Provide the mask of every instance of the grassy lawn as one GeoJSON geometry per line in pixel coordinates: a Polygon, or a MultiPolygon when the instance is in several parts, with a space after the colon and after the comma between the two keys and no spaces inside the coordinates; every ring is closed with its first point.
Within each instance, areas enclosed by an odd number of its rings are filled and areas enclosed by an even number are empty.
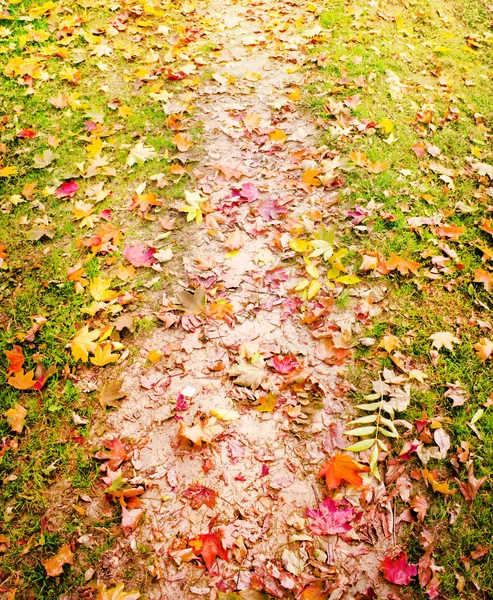
{"type": "MultiPolygon", "coordinates": [[[[359,361],[353,372],[354,382],[361,391],[356,400],[368,392],[368,369],[373,376],[386,367],[401,373],[416,369],[428,377],[413,382],[411,402],[403,416],[409,423],[423,422],[422,432],[414,436],[429,449],[436,429],[443,428],[451,437],[451,447],[445,459],[431,458],[426,466],[441,481],[449,482],[453,495],[433,491],[423,478],[423,465],[415,453],[406,464],[415,493],[425,494],[429,507],[423,520],[409,523],[403,543],[415,563],[431,545],[433,562],[439,566],[440,592],[445,598],[488,598],[493,592],[493,554],[480,549],[491,547],[493,438],[491,359],[481,360],[477,346],[485,338],[491,340],[491,288],[493,248],[488,230],[492,207],[493,153],[491,149],[493,114],[492,46],[491,11],[482,3],[417,1],[404,4],[391,2],[359,4],[326,1],[319,9],[319,23],[323,29],[310,53],[319,75],[306,89],[308,106],[325,130],[325,144],[347,158],[344,193],[340,195],[340,233],[353,252],[373,260],[373,267],[357,273],[371,282],[380,279],[389,289],[385,311],[374,319],[364,336],[374,338],[374,345],[358,347],[359,361]],[[467,482],[467,461],[472,461],[476,479],[486,478],[474,500],[468,500],[456,484],[467,482]],[[393,255],[418,264],[414,272],[379,268],[393,255]],[[451,349],[433,349],[430,335],[447,331],[458,338],[451,349]],[[466,397],[460,404],[443,394],[458,381],[466,397]],[[385,349],[385,336],[396,337],[396,348],[385,349]],[[480,414],[476,433],[468,423],[480,414]]],[[[412,598],[429,597],[416,584],[412,598]]]]}

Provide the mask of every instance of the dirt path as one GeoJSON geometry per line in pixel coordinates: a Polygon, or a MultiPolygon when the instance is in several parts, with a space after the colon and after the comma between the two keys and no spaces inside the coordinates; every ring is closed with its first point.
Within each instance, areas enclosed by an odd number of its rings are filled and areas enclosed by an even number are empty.
{"type": "Polygon", "coordinates": [[[352,293],[354,299],[344,310],[333,308],[336,292],[323,290],[303,308],[295,287],[306,277],[301,256],[290,248],[290,241],[302,232],[335,225],[337,189],[311,186],[300,179],[307,169],[325,167],[325,173],[334,173],[332,149],[318,146],[315,124],[297,107],[297,86],[304,81],[300,69],[308,58],[304,48],[317,33],[315,21],[304,23],[301,33],[293,23],[293,12],[309,15],[300,2],[217,2],[203,9],[215,27],[209,41],[220,50],[212,79],[197,90],[195,118],[204,122],[203,157],[197,165],[195,189],[204,199],[205,224],[188,226],[182,255],[170,267],[172,283],[149,310],[160,314],[164,326],[150,331],[134,363],[125,365],[123,390],[129,395],[120,409],[109,416],[108,431],[134,441],[132,484],[146,484],[142,507],[124,511],[124,537],[108,564],[117,574],[121,549],[134,551],[140,543],[151,549],[153,582],[144,592],[150,598],[218,598],[218,592],[261,589],[277,597],[297,597],[305,588],[305,598],[354,598],[372,588],[383,598],[384,583],[377,583],[380,561],[394,544],[392,513],[383,485],[364,473],[364,487],[344,486],[330,495],[355,511],[350,528],[342,535],[318,535],[308,527],[307,509],[316,509],[327,493],[317,473],[329,456],[347,443],[341,435],[348,415],[347,384],[344,378],[352,339],[361,327],[354,309],[377,311],[367,300],[370,290],[363,286],[352,293]],[[209,573],[188,542],[195,537],[198,551],[209,533],[222,543],[209,573]],[[182,318],[175,317],[181,291],[196,291],[195,299],[181,297],[188,308],[182,318]],[[162,351],[164,359],[154,367],[145,360],[150,350],[162,351]],[[199,295],[207,294],[207,306],[203,315],[199,295]]]}

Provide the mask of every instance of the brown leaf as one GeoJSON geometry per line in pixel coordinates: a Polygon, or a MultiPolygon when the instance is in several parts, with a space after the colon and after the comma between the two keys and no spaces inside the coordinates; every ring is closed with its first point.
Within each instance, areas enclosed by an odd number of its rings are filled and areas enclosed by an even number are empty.
{"type": "Polygon", "coordinates": [[[59,549],[58,553],[45,561],[42,562],[42,563],[46,570],[46,572],[49,577],[53,577],[62,574],[63,570],[63,565],[67,564],[72,565],[74,555],[71,550],[70,544],[65,544],[59,549]]]}
{"type": "Polygon", "coordinates": [[[478,480],[474,474],[474,465],[472,460],[469,460],[467,464],[468,478],[468,482],[465,484],[458,481],[458,485],[461,492],[465,499],[472,502],[476,498],[478,491],[481,486],[486,480],[488,476],[485,476],[478,480]]]}
{"type": "Polygon", "coordinates": [[[425,516],[426,516],[428,508],[428,502],[423,494],[418,494],[408,503],[417,514],[419,522],[423,522],[425,516]]]}
{"type": "Polygon", "coordinates": [[[115,380],[106,383],[101,390],[99,398],[99,402],[102,408],[105,409],[109,406],[116,408],[120,408],[121,403],[117,401],[120,400],[126,396],[126,393],[121,391],[122,382],[115,380]]]}

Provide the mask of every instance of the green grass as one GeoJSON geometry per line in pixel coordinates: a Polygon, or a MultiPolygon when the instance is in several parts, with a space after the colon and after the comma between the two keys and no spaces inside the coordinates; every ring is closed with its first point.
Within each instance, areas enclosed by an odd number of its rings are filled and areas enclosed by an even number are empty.
{"type": "MultiPolygon", "coordinates": [[[[338,236],[360,255],[377,251],[383,259],[393,254],[422,263],[422,271],[432,269],[431,256],[446,256],[438,244],[446,244],[458,254],[459,269],[453,259],[438,280],[393,273],[383,277],[391,295],[383,302],[390,306],[366,330],[363,336],[376,338],[375,346],[357,348],[350,379],[361,390],[358,400],[369,391],[369,383],[384,366],[400,372],[391,359],[378,345],[383,335],[392,334],[404,341],[399,351],[417,368],[429,375],[424,384],[412,381],[412,402],[403,417],[411,423],[424,415],[432,421],[440,418],[453,443],[445,461],[431,460],[427,468],[434,469],[457,490],[453,497],[435,494],[420,481],[414,481],[415,490],[427,494],[430,509],[423,525],[434,534],[434,562],[444,568],[439,574],[442,596],[454,600],[464,597],[458,589],[455,573],[465,578],[464,594],[469,598],[489,598],[493,593],[493,560],[491,553],[466,567],[463,560],[479,545],[491,544],[493,452],[493,414],[489,407],[477,424],[483,439],[479,440],[467,424],[478,409],[488,406],[491,392],[491,365],[480,362],[473,346],[483,337],[492,338],[489,330],[478,327],[472,318],[490,321],[491,295],[474,278],[475,269],[492,270],[489,261],[484,261],[476,243],[491,248],[491,237],[479,228],[483,219],[488,219],[490,200],[483,194],[490,183],[475,176],[468,168],[472,159],[493,164],[493,156],[489,142],[493,120],[493,83],[487,75],[493,57],[490,28],[491,15],[482,4],[459,0],[448,4],[416,0],[406,5],[387,2],[356,8],[335,0],[323,2],[318,23],[330,32],[329,40],[310,47],[313,58],[319,57],[318,77],[306,87],[306,107],[328,125],[325,143],[346,157],[353,151],[366,154],[368,160],[388,163],[388,168],[378,175],[358,166],[344,174],[347,191],[341,198],[341,217],[357,204],[365,208],[369,202],[378,205],[364,221],[367,231],[339,227],[338,236]],[[469,444],[477,478],[488,476],[471,507],[456,488],[455,481],[467,481],[466,467],[457,461],[456,451],[462,441],[469,444]],[[334,136],[329,132],[339,119],[332,107],[357,94],[360,102],[348,112],[349,117],[374,122],[373,131],[334,136]],[[466,227],[458,242],[443,240],[427,224],[411,230],[406,221],[411,217],[430,217],[443,213],[444,222],[466,227]],[[439,331],[458,332],[462,343],[451,352],[441,349],[435,366],[430,359],[431,335],[439,331]],[[451,401],[443,396],[448,382],[460,381],[469,394],[468,403],[451,409],[451,401]],[[438,175],[425,167],[432,161],[457,171],[453,186],[446,187],[438,175]],[[435,145],[442,151],[438,157],[417,157],[412,148],[416,142],[435,145]],[[417,115],[428,107],[432,108],[432,125],[420,122],[417,115]],[[466,46],[469,33],[479,34],[480,46],[476,51],[466,46]],[[458,201],[478,209],[467,214],[455,208],[458,201]],[[446,120],[449,107],[459,110],[459,120],[446,120]],[[392,122],[392,139],[381,125],[385,118],[392,122]],[[391,84],[395,79],[393,72],[405,87],[402,92],[391,84]],[[452,515],[459,505],[461,515],[451,524],[452,515]],[[350,83],[363,75],[364,85],[350,83]]],[[[401,542],[415,563],[425,552],[419,541],[420,523],[406,527],[401,542]]],[[[415,583],[410,598],[426,598],[424,591],[415,583]]],[[[410,470],[423,467],[415,457],[408,464],[410,470]]]]}

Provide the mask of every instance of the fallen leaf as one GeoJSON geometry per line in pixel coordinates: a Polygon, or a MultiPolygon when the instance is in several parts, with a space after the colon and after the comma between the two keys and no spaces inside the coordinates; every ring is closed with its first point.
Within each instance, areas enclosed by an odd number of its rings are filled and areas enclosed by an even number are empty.
{"type": "Polygon", "coordinates": [[[12,430],[13,431],[20,434],[23,431],[25,419],[27,415],[27,410],[23,407],[17,403],[16,403],[13,408],[8,409],[4,414],[12,430]]]}
{"type": "Polygon", "coordinates": [[[399,273],[404,276],[411,272],[415,275],[419,275],[418,270],[422,265],[417,262],[407,260],[394,254],[391,254],[390,260],[385,262],[385,266],[388,271],[398,270],[399,273]]]}
{"type": "Polygon", "coordinates": [[[451,333],[447,332],[438,332],[431,335],[429,339],[433,340],[432,346],[438,350],[439,350],[443,347],[452,352],[454,351],[453,344],[461,344],[461,340],[451,333]]]}
{"type": "Polygon", "coordinates": [[[89,326],[86,325],[80,329],[69,345],[70,345],[73,357],[77,360],[82,360],[83,362],[87,362],[89,352],[93,353],[96,346],[95,340],[101,335],[101,331],[97,329],[89,332],[89,326]]]}
{"type": "Polygon", "coordinates": [[[450,495],[454,494],[456,490],[449,490],[449,482],[438,482],[435,477],[434,473],[429,471],[425,468],[423,471],[425,478],[431,485],[434,492],[438,492],[445,495],[450,495]]]}
{"type": "Polygon", "coordinates": [[[416,512],[418,517],[418,521],[423,522],[428,510],[429,506],[425,496],[420,493],[410,500],[409,504],[412,509],[416,512]]]}
{"type": "Polygon", "coordinates": [[[21,369],[7,379],[7,383],[13,387],[20,390],[25,390],[32,389],[36,383],[36,381],[34,378],[34,370],[25,372],[21,369]]]}
{"type": "Polygon", "coordinates": [[[177,296],[181,303],[183,307],[185,314],[197,315],[203,312],[205,308],[206,304],[206,290],[201,286],[197,288],[193,294],[189,292],[184,290],[177,293],[177,296]]]}
{"type": "Polygon", "coordinates": [[[489,340],[486,338],[482,338],[480,342],[473,345],[478,355],[479,359],[483,362],[490,358],[493,352],[493,341],[489,340]]]}
{"type": "Polygon", "coordinates": [[[116,361],[120,358],[120,354],[112,353],[113,346],[111,342],[108,342],[104,344],[97,344],[93,350],[94,356],[90,358],[90,362],[96,366],[105,366],[111,363],[118,362],[116,361]]]}
{"type": "Polygon", "coordinates": [[[234,382],[236,385],[248,387],[254,390],[258,388],[264,381],[268,374],[263,360],[259,360],[258,362],[253,364],[245,361],[242,361],[231,368],[228,373],[230,377],[236,377],[234,382]]]}
{"type": "Polygon", "coordinates": [[[188,545],[192,547],[195,555],[198,556],[202,556],[209,572],[211,570],[217,556],[226,561],[228,560],[228,553],[223,547],[220,539],[216,533],[207,533],[195,537],[189,540],[188,545]]]}
{"type": "Polygon", "coordinates": [[[125,246],[124,249],[123,254],[128,261],[135,267],[149,267],[156,263],[157,261],[154,256],[156,249],[152,247],[148,247],[141,244],[137,244],[132,246],[125,246]]]}
{"type": "Polygon", "coordinates": [[[140,521],[145,511],[141,508],[127,509],[126,507],[122,507],[122,514],[121,512],[122,520],[121,524],[123,535],[126,537],[133,533],[140,521]]]}
{"type": "Polygon", "coordinates": [[[102,450],[95,454],[95,458],[100,460],[107,461],[107,467],[114,471],[126,460],[130,458],[124,445],[119,438],[116,437],[103,441],[106,450],[102,450]]]}
{"type": "Polygon", "coordinates": [[[70,544],[65,544],[59,550],[57,554],[46,560],[42,562],[42,563],[46,570],[46,572],[49,577],[53,577],[59,575],[63,573],[63,566],[66,564],[72,565],[74,555],[71,550],[70,544]]]}
{"type": "Polygon", "coordinates": [[[485,476],[478,480],[475,476],[474,471],[474,464],[472,460],[467,461],[468,482],[465,484],[457,480],[459,489],[466,500],[471,501],[475,500],[480,487],[484,484],[488,477],[485,476]]]}
{"type": "Polygon", "coordinates": [[[207,487],[197,484],[193,484],[183,492],[183,497],[187,498],[190,502],[190,506],[194,509],[199,509],[203,504],[211,509],[212,509],[216,506],[217,493],[213,490],[207,487]]]}
{"type": "Polygon", "coordinates": [[[71,198],[75,195],[79,188],[78,184],[73,180],[68,182],[64,182],[55,192],[54,195],[58,198],[71,198]]]}
{"type": "Polygon", "coordinates": [[[143,142],[138,142],[136,146],[130,150],[126,163],[130,167],[136,164],[140,164],[148,160],[155,159],[158,155],[154,148],[145,146],[143,142]]]}
{"type": "Polygon", "coordinates": [[[173,142],[177,147],[180,152],[185,152],[189,150],[193,143],[193,139],[189,135],[181,133],[179,133],[172,137],[173,142]]]}
{"type": "Polygon", "coordinates": [[[408,585],[417,574],[418,572],[418,568],[417,564],[410,564],[407,562],[408,558],[406,552],[401,552],[398,556],[393,559],[388,556],[381,563],[380,568],[383,572],[384,578],[391,583],[398,585],[408,585]]]}
{"type": "Polygon", "coordinates": [[[106,585],[102,584],[97,587],[98,593],[95,600],[138,600],[141,595],[137,590],[133,590],[130,592],[124,592],[124,584],[119,584],[113,588],[109,589],[106,588],[106,585]]]}
{"type": "Polygon", "coordinates": [[[306,516],[313,521],[307,525],[313,532],[319,535],[333,535],[347,532],[351,527],[350,522],[355,518],[355,509],[351,507],[346,501],[335,501],[328,497],[319,505],[318,509],[307,509],[306,516]]]}
{"type": "Polygon", "coordinates": [[[120,408],[121,403],[117,401],[123,399],[127,394],[121,391],[122,382],[115,380],[106,383],[103,387],[100,393],[99,398],[99,402],[102,408],[106,409],[108,406],[116,408],[120,408]]]}
{"type": "Polygon", "coordinates": [[[22,366],[25,359],[22,348],[17,345],[13,345],[12,350],[4,350],[8,363],[9,361],[7,376],[13,373],[16,373],[20,371],[22,366]]]}
{"type": "Polygon", "coordinates": [[[490,294],[493,289],[493,273],[480,268],[481,269],[475,269],[474,273],[475,277],[473,281],[483,283],[485,289],[490,294]]]}
{"type": "Polygon", "coordinates": [[[328,462],[323,465],[317,476],[326,478],[326,484],[328,489],[334,489],[338,488],[342,481],[358,486],[362,486],[363,482],[359,472],[367,472],[371,469],[368,466],[362,465],[356,462],[349,456],[342,454],[337,454],[330,458],[328,462]]]}
{"type": "Polygon", "coordinates": [[[179,422],[179,436],[189,440],[195,444],[200,446],[204,443],[210,443],[219,435],[225,431],[223,427],[217,423],[217,419],[214,417],[209,417],[204,420],[199,420],[192,426],[188,426],[182,421],[179,422]]]}

